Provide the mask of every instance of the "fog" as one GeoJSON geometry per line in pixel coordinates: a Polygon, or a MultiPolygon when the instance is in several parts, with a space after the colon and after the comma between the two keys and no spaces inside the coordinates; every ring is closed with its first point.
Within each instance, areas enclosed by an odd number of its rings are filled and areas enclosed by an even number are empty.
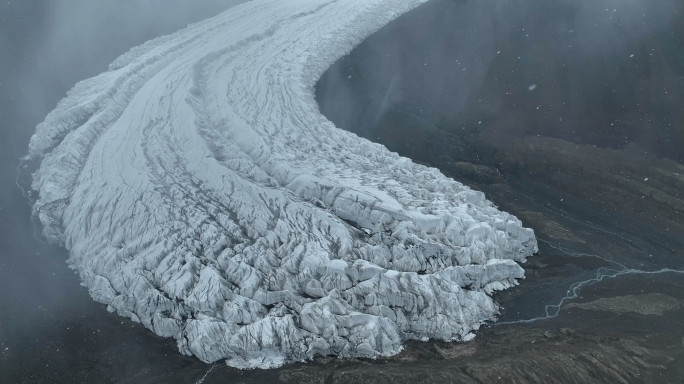
{"type": "MultiPolygon", "coordinates": [[[[374,135],[373,127],[388,118],[390,110],[411,111],[410,124],[429,126],[448,120],[450,124],[483,124],[490,133],[560,137],[573,142],[619,147],[635,140],[642,146],[674,159],[684,159],[684,110],[680,107],[684,96],[684,62],[681,58],[682,9],[681,0],[543,0],[515,1],[493,0],[483,7],[484,0],[434,0],[422,7],[420,20],[403,17],[370,38],[325,76],[318,90],[322,112],[337,124],[362,135],[374,135]],[[671,60],[674,54],[652,57],[653,50],[669,50],[668,35],[679,50],[679,61],[671,60]],[[619,120],[620,127],[596,135],[596,126],[605,127],[619,120]],[[549,107],[542,113],[536,112],[541,104],[549,107]],[[503,70],[517,73],[505,79],[503,70]],[[591,109],[599,105],[608,109],[591,109]]],[[[44,349],[42,335],[72,319],[104,318],[104,306],[92,302],[73,271],[66,268],[66,250],[37,240],[28,201],[15,183],[20,158],[26,154],[28,141],[36,126],[76,82],[107,70],[108,64],[131,47],[213,15],[241,0],[11,0],[0,3],[0,176],[3,181],[0,188],[0,383],[4,383],[3,366],[31,358],[30,353],[44,349]]],[[[455,152],[455,144],[444,142],[429,149],[434,151],[455,152]]],[[[402,144],[391,150],[413,154],[402,144]]]]}
{"type": "Polygon", "coordinates": [[[21,119],[18,123],[22,128],[3,129],[3,143],[13,143],[9,146],[15,155],[24,151],[26,138],[32,132],[34,127],[55,105],[76,82],[104,71],[110,62],[129,49],[151,38],[173,32],[188,24],[214,15],[240,0],[205,0],[201,1],[181,0],[133,0],[111,1],[69,0],[23,0],[3,2],[1,6],[0,43],[2,47],[2,61],[0,65],[2,90],[3,125],[7,123],[6,116],[11,115],[21,119]]]}
{"type": "Polygon", "coordinates": [[[681,160],[684,132],[673,128],[684,124],[684,115],[681,111],[682,85],[682,65],[676,53],[681,40],[682,2],[675,0],[613,0],[585,1],[565,0],[512,2],[503,0],[483,1],[434,0],[424,5],[419,17],[403,17],[369,38],[322,79],[318,91],[323,113],[340,126],[368,136],[372,126],[387,123],[388,110],[412,111],[417,122],[460,124],[482,123],[477,129],[490,129],[498,134],[540,134],[609,147],[636,141],[644,148],[681,160]],[[597,135],[606,124],[614,127],[597,135]]]}
{"type": "MultiPolygon", "coordinates": [[[[67,254],[62,248],[46,244],[35,237],[29,203],[15,183],[19,159],[26,154],[29,139],[38,124],[76,82],[107,70],[108,64],[129,49],[154,37],[174,32],[188,24],[213,16],[241,0],[128,0],[106,1],[80,0],[15,0],[0,3],[0,175],[2,182],[0,189],[0,372],[7,372],[7,364],[17,364],[42,345],[43,332],[50,332],[52,328],[76,318],[83,318],[99,311],[106,315],[103,307],[91,302],[85,289],[80,287],[76,274],[66,267],[67,254]]],[[[0,382],[6,382],[1,373],[0,382]]]]}

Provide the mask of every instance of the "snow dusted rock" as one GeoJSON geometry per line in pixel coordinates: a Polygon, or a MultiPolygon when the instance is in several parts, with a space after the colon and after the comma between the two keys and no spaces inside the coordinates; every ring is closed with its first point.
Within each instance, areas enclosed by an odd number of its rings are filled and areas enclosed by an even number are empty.
{"type": "Polygon", "coordinates": [[[537,251],[534,235],[513,216],[497,210],[484,196],[439,173],[335,127],[319,113],[313,94],[314,83],[327,67],[382,25],[423,2],[419,0],[256,0],[232,8],[218,16],[137,47],[114,62],[108,72],[78,84],[36,130],[27,159],[40,164],[32,180],[37,199],[34,208],[47,238],[62,243],[70,252],[70,261],[95,299],[109,305],[109,309],[141,323],[159,335],[176,338],[180,350],[208,362],[225,359],[230,366],[268,368],[321,355],[376,357],[398,353],[405,339],[467,340],[483,321],[492,319],[498,309],[489,294],[514,285],[524,272],[517,262],[537,251]]]}

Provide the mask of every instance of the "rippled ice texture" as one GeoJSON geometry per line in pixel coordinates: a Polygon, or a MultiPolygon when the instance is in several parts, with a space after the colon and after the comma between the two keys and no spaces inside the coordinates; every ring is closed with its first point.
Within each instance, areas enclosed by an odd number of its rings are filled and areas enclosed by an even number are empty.
{"type": "Polygon", "coordinates": [[[482,194],[355,135],[338,129],[320,114],[314,100],[313,85],[326,68],[365,37],[398,16],[423,2],[414,0],[257,0],[231,8],[218,16],[137,47],[114,62],[108,72],[78,84],[36,130],[27,160],[40,165],[33,177],[34,208],[47,238],[62,243],[70,252],[70,261],[96,301],[108,304],[109,309],[141,323],[159,335],[176,338],[180,351],[210,362],[225,359],[229,365],[242,368],[268,368],[321,355],[376,357],[398,353],[405,339],[467,340],[482,322],[493,318],[498,309],[489,294],[514,285],[524,272],[517,263],[537,250],[534,234],[511,215],[497,210],[482,194]]]}

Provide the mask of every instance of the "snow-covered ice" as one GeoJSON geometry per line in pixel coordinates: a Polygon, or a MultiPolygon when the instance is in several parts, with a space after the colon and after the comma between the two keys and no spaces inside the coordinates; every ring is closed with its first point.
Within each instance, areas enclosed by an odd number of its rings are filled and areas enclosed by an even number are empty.
{"type": "Polygon", "coordinates": [[[214,18],[193,25],[173,35],[152,40],[117,59],[106,73],[79,83],[40,125],[31,140],[27,160],[40,164],[33,176],[34,209],[46,237],[69,249],[71,263],[94,299],[163,336],[176,338],[180,351],[210,362],[225,359],[229,365],[241,368],[268,368],[321,355],[372,357],[396,354],[406,339],[468,340],[483,321],[492,320],[498,309],[490,293],[513,286],[524,273],[518,263],[537,250],[534,234],[511,215],[497,210],[484,196],[439,173],[338,128],[320,114],[314,99],[313,86],[325,69],[371,33],[425,0],[254,0],[234,7],[214,18]]]}

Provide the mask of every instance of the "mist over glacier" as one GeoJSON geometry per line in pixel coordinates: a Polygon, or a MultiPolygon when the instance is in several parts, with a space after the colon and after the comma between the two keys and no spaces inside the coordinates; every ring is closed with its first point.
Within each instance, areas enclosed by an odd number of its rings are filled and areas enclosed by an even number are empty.
{"type": "Polygon", "coordinates": [[[62,244],[70,251],[70,261],[95,300],[108,304],[108,308],[141,323],[159,335],[177,339],[179,350],[208,362],[226,359],[229,365],[242,368],[269,368],[322,355],[375,357],[397,353],[406,339],[467,340],[483,321],[494,319],[497,309],[490,293],[512,286],[524,273],[518,263],[537,250],[534,234],[511,215],[497,210],[484,196],[437,172],[337,128],[319,113],[312,87],[326,68],[371,33],[424,1],[268,1],[239,4],[218,16],[138,47],[113,62],[109,71],[78,84],[38,128],[30,144],[28,162],[39,165],[33,177],[34,213],[41,221],[45,237],[62,244]]]}

